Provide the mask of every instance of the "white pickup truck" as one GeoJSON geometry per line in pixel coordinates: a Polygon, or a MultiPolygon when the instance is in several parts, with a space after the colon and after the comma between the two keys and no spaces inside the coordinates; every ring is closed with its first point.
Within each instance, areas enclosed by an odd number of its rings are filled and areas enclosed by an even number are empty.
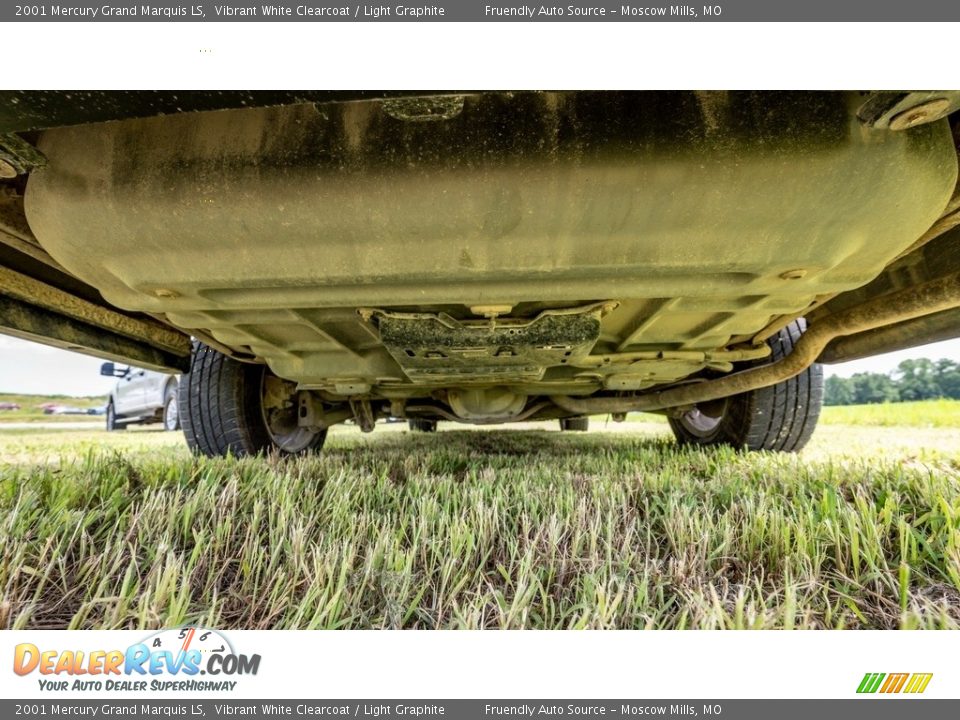
{"type": "Polygon", "coordinates": [[[129,425],[162,423],[164,430],[173,431],[180,429],[177,392],[179,385],[178,376],[174,375],[130,366],[120,366],[108,361],[101,366],[101,375],[119,378],[109,396],[106,412],[106,427],[108,431],[124,430],[129,425]]]}

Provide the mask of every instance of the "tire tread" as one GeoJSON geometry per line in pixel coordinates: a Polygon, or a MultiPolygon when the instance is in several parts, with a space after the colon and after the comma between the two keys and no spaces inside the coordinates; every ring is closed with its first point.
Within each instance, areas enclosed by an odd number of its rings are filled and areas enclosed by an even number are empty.
{"type": "MultiPolygon", "coordinates": [[[[774,385],[732,397],[727,404],[726,414],[715,432],[707,438],[693,435],[677,420],[671,418],[670,423],[676,437],[682,444],[714,445],[725,444],[739,449],[796,452],[805,446],[814,432],[820,413],[823,397],[823,373],[820,364],[813,364],[798,375],[774,385]]],[[[772,352],[771,360],[777,361],[789,354],[806,329],[806,320],[798,319],[789,324],[770,340],[772,352]]]]}
{"type": "MultiPolygon", "coordinates": [[[[232,455],[237,456],[253,455],[276,449],[260,412],[260,386],[264,370],[263,366],[239,362],[199,342],[194,342],[190,372],[182,375],[178,397],[181,427],[192,452],[210,456],[232,455]]],[[[308,450],[320,450],[326,437],[326,432],[319,432],[308,450]]]]}

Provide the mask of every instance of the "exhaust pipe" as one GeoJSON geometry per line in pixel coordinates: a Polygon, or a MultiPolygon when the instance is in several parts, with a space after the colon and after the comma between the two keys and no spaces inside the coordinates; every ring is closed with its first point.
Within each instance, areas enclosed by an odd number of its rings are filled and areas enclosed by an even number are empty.
{"type": "Polygon", "coordinates": [[[815,362],[829,342],[838,337],[859,333],[943,311],[960,307],[960,273],[954,273],[937,280],[893,293],[841,311],[808,328],[789,355],[773,363],[741,371],[722,378],[678,386],[658,391],[627,396],[578,398],[567,396],[551,396],[552,402],[565,411],[579,415],[659,410],[693,405],[735,395],[776,384],[799,374],[815,362]]]}

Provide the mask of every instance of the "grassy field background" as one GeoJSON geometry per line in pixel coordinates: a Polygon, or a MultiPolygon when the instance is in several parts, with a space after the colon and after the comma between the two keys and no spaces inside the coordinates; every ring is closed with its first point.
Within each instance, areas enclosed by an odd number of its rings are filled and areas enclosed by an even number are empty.
{"type": "Polygon", "coordinates": [[[401,425],[386,425],[366,437],[351,427],[334,428],[323,455],[304,459],[192,459],[178,434],[145,429],[109,434],[95,430],[0,430],[0,501],[3,505],[0,626],[20,628],[150,628],[190,623],[223,628],[960,628],[960,402],[936,402],[860,408],[828,408],[810,446],[800,456],[679,449],[662,420],[644,415],[622,425],[594,418],[591,434],[556,433],[553,424],[500,430],[446,429],[434,435],[411,434],[401,425]]]}
{"type": "Polygon", "coordinates": [[[852,424],[862,426],[960,428],[960,401],[947,399],[925,401],[892,403],[852,406],[836,406],[823,408],[821,422],[828,424],[852,424]]]}
{"type": "Polygon", "coordinates": [[[80,415],[46,415],[40,405],[47,403],[55,403],[61,405],[85,409],[92,408],[104,408],[107,402],[107,396],[93,396],[81,397],[61,395],[28,395],[8,393],[0,393],[0,402],[10,402],[19,405],[21,409],[13,410],[0,410],[0,424],[14,422],[74,422],[89,420],[98,420],[95,416],[90,418],[80,415]]]}

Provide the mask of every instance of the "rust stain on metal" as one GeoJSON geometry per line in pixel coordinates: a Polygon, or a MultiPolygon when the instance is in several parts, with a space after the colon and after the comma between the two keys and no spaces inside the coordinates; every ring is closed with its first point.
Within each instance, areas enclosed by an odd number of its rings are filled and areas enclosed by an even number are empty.
{"type": "Polygon", "coordinates": [[[0,293],[64,315],[129,337],[143,340],[179,354],[190,354],[190,338],[185,334],[156,323],[131,317],[116,311],[101,307],[52,286],[6,268],[0,267],[0,293]]]}

